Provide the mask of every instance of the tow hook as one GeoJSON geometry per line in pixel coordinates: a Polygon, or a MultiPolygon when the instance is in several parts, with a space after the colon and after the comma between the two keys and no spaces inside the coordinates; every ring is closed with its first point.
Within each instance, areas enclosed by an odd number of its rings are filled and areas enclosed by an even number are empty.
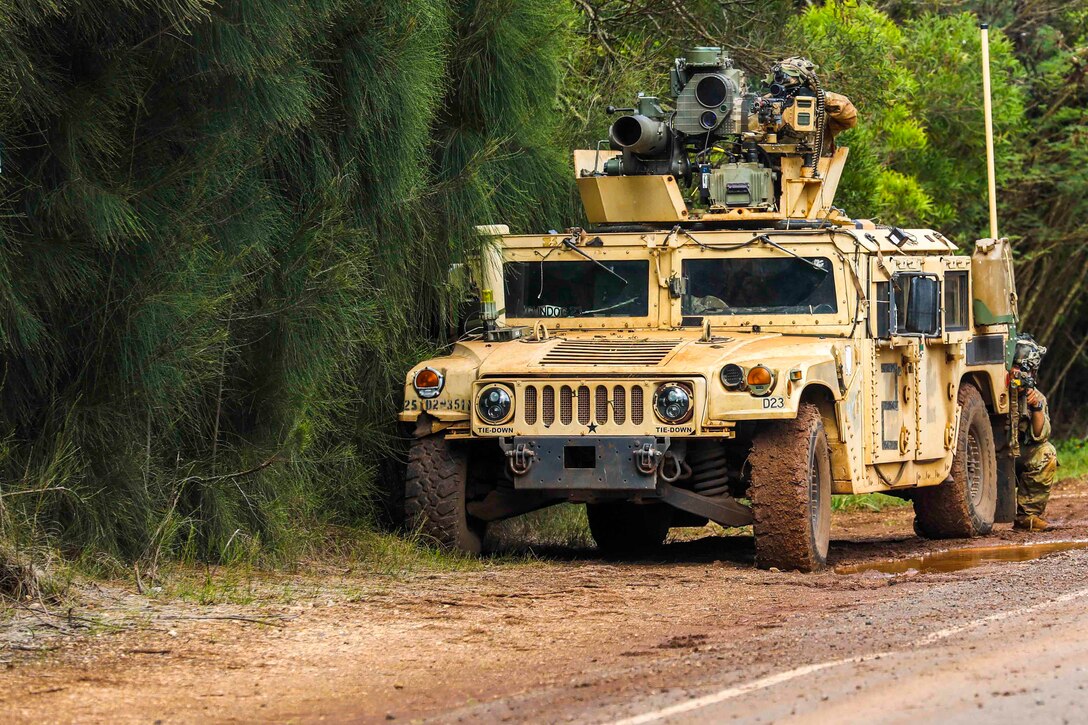
{"type": "Polygon", "coordinates": [[[683,472],[681,463],[671,451],[665,453],[660,465],[659,476],[661,480],[667,483],[672,483],[678,480],[681,476],[683,472]],[[667,473],[668,466],[671,462],[673,473],[667,473]]]}
{"type": "Polygon", "coordinates": [[[639,471],[646,475],[652,475],[657,471],[659,459],[664,455],[652,444],[648,443],[644,443],[634,454],[636,465],[639,471]]]}
{"type": "Polygon", "coordinates": [[[517,444],[513,449],[506,451],[510,470],[516,476],[524,476],[529,470],[535,457],[535,451],[525,444],[517,444]]]}

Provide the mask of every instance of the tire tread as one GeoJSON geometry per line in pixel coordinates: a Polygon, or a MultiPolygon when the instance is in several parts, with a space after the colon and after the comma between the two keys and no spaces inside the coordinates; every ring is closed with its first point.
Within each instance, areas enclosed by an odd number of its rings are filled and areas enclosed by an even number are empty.
{"type": "Polygon", "coordinates": [[[405,519],[408,525],[443,548],[478,554],[482,548],[483,525],[472,526],[468,518],[466,508],[467,457],[464,451],[451,445],[441,434],[414,439],[409,451],[405,488],[405,519]]]}
{"type": "Polygon", "coordinates": [[[807,572],[821,568],[826,564],[814,547],[808,504],[809,447],[811,438],[823,432],[822,419],[818,407],[810,402],[801,406],[795,419],[776,423],[767,427],[754,438],[749,459],[753,476],[749,492],[754,518],[753,526],[756,548],[756,564],[762,568],[794,569],[807,572]]]}

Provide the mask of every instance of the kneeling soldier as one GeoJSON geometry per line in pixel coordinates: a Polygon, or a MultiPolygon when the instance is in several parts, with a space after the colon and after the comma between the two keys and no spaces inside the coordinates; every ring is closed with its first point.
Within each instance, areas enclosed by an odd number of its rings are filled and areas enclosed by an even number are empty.
{"type": "Polygon", "coordinates": [[[1031,531],[1044,531],[1051,527],[1043,518],[1058,465],[1056,449],[1049,441],[1051,426],[1046,398],[1035,386],[1035,379],[1046,348],[1039,345],[1028,335],[1022,335],[1018,341],[1011,373],[1014,394],[1024,390],[1020,400],[1018,431],[1021,453],[1016,465],[1017,479],[1017,513],[1014,524],[1015,528],[1031,531]]]}

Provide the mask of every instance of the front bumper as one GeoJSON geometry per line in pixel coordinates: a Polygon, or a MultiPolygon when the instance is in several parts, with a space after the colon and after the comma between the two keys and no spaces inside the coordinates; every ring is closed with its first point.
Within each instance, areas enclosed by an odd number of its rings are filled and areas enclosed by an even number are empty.
{"type": "Polygon", "coordinates": [[[566,495],[572,500],[592,500],[598,497],[649,501],[658,500],[676,508],[728,527],[750,525],[752,521],[751,510],[726,494],[710,497],[671,485],[680,472],[673,457],[672,470],[665,454],[670,445],[669,439],[650,436],[631,436],[617,437],[599,436],[557,437],[514,437],[501,440],[513,476],[516,491],[566,495]]]}
{"type": "Polygon", "coordinates": [[[652,492],[657,490],[659,465],[669,445],[668,440],[650,436],[580,436],[576,437],[516,437],[503,439],[502,444],[514,479],[515,489],[522,490],[637,492],[652,492]]]}

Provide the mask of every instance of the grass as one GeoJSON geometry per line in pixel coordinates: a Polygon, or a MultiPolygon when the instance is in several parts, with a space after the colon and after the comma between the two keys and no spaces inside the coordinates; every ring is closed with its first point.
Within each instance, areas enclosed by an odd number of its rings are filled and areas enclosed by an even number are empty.
{"type": "Polygon", "coordinates": [[[69,589],[72,577],[72,568],[53,552],[42,548],[19,550],[9,542],[0,542],[0,600],[62,602],[69,589]]]}
{"type": "Polygon", "coordinates": [[[525,557],[503,555],[481,558],[440,550],[415,535],[384,533],[366,529],[326,526],[298,548],[298,557],[289,560],[247,559],[210,564],[191,559],[164,561],[153,573],[140,569],[138,580],[136,570],[115,562],[85,562],[77,567],[80,580],[110,580],[159,602],[183,601],[203,606],[224,605],[287,604],[321,598],[335,591],[333,598],[349,597],[356,589],[369,595],[396,580],[405,580],[413,576],[484,570],[489,567],[528,562],[525,557]]]}
{"type": "Polygon", "coordinates": [[[1054,442],[1057,450],[1060,467],[1058,471],[1058,480],[1083,477],[1088,474],[1088,439],[1072,438],[1054,442]]]}
{"type": "Polygon", "coordinates": [[[870,494],[848,495],[837,495],[832,497],[832,511],[849,512],[866,511],[879,512],[889,508],[895,508],[911,506],[911,502],[900,498],[877,493],[870,494]]]}
{"type": "Polygon", "coordinates": [[[592,543],[583,507],[564,504],[497,524],[489,536],[490,554],[480,557],[441,550],[417,534],[380,532],[366,527],[317,526],[300,530],[298,539],[291,548],[292,556],[227,558],[217,563],[204,562],[193,556],[166,559],[156,564],[144,559],[135,566],[100,552],[68,562],[63,568],[51,567],[47,578],[44,572],[14,567],[23,560],[0,549],[0,588],[6,584],[12,591],[0,591],[0,601],[42,592],[48,599],[60,601],[55,591],[76,582],[110,581],[159,602],[182,601],[204,606],[223,605],[285,604],[317,598],[330,588],[342,594],[358,587],[369,594],[399,580],[463,572],[476,572],[498,567],[534,565],[541,560],[534,547],[591,548],[592,543]]]}
{"type": "Polygon", "coordinates": [[[493,527],[489,535],[493,548],[500,552],[512,553],[522,551],[528,547],[537,546],[579,548],[588,548],[594,545],[589,529],[584,506],[564,503],[499,523],[493,527]]]}

